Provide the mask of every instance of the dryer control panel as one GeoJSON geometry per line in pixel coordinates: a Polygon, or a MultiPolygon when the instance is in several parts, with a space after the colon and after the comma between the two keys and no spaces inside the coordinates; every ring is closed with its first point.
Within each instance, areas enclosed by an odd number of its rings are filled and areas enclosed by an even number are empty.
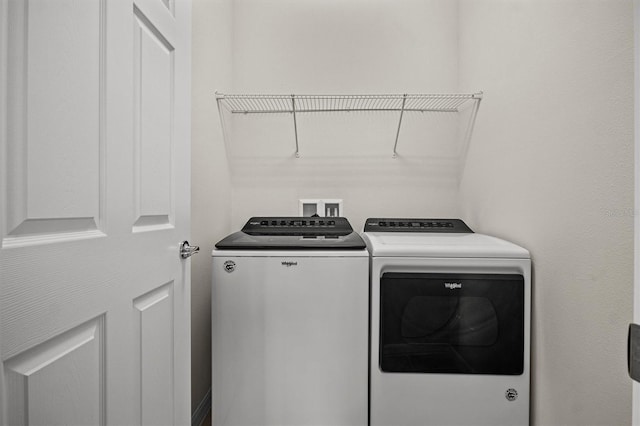
{"type": "Polygon", "coordinates": [[[368,218],[365,223],[364,232],[399,232],[430,233],[474,233],[461,219],[437,219],[415,218],[368,218]]]}

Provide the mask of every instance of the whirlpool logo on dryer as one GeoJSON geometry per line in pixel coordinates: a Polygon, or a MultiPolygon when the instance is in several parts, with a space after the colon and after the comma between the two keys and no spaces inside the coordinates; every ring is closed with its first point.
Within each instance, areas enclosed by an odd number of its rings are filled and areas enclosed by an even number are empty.
{"type": "Polygon", "coordinates": [[[284,266],[288,267],[297,266],[298,264],[298,262],[296,261],[283,261],[280,263],[284,266]]]}
{"type": "Polygon", "coordinates": [[[445,282],[444,284],[445,288],[450,289],[461,289],[462,287],[462,283],[456,282],[445,282]]]}

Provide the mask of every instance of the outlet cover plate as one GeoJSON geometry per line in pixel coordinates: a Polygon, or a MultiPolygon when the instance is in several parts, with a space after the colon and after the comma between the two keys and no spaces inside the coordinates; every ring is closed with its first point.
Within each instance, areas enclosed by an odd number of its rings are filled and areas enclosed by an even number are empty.
{"type": "Polygon", "coordinates": [[[342,199],[329,198],[325,199],[299,199],[299,216],[311,216],[316,213],[320,217],[340,217],[344,216],[343,201],[342,199]]]}

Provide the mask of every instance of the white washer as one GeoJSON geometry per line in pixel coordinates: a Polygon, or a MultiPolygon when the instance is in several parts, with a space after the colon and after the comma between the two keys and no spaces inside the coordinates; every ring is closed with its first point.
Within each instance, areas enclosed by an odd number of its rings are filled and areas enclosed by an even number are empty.
{"type": "Polygon", "coordinates": [[[531,263],[528,251],[516,245],[490,236],[473,233],[462,221],[453,219],[367,219],[363,236],[371,255],[371,323],[370,424],[374,426],[401,425],[529,425],[531,263]]]}
{"type": "Polygon", "coordinates": [[[270,218],[251,218],[242,230],[220,241],[213,252],[212,323],[212,378],[213,422],[216,426],[237,425],[273,425],[283,426],[322,425],[361,426],[367,424],[368,390],[368,362],[369,256],[363,241],[344,218],[270,218]]]}

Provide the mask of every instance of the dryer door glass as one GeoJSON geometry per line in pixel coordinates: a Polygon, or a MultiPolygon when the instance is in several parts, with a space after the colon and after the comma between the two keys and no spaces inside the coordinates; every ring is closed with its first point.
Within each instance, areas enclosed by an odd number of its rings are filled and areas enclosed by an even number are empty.
{"type": "Polygon", "coordinates": [[[386,273],[381,276],[380,335],[380,369],[387,372],[482,374],[517,375],[522,374],[524,358],[524,278],[520,275],[494,274],[438,274],[416,273],[386,273]]]}

